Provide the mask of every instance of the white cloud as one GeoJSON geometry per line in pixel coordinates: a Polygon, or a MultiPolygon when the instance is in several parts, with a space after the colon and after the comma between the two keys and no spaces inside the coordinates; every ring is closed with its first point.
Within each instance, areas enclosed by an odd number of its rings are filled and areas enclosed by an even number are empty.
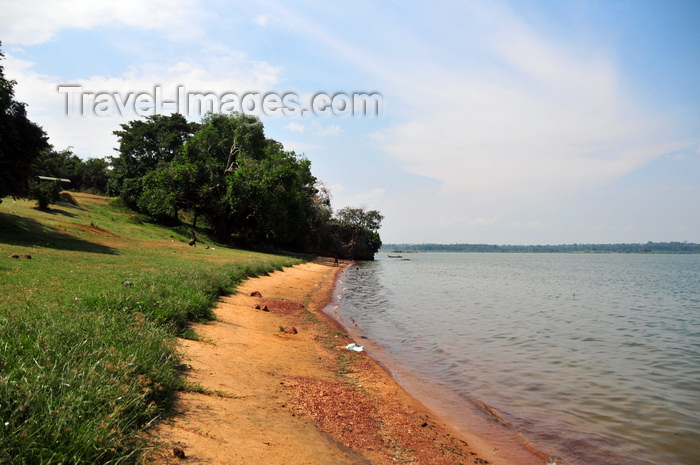
{"type": "Polygon", "coordinates": [[[538,201],[545,197],[573,193],[607,183],[635,169],[657,156],[683,144],[658,137],[666,122],[643,111],[627,99],[621,87],[615,64],[604,57],[578,55],[564,45],[552,46],[507,11],[480,10],[476,7],[472,9],[487,26],[480,42],[499,64],[474,69],[464,73],[455,73],[450,66],[404,77],[397,87],[402,90],[403,105],[409,108],[407,121],[376,137],[380,144],[410,172],[434,178],[442,182],[444,191],[468,193],[507,201],[528,202],[538,201]]]}
{"type": "Polygon", "coordinates": [[[468,225],[479,226],[487,226],[496,223],[498,217],[497,215],[490,218],[486,218],[480,217],[470,221],[467,223],[468,225]]]}
{"type": "Polygon", "coordinates": [[[327,136],[336,137],[343,131],[339,125],[331,125],[327,127],[322,126],[318,119],[313,119],[310,125],[310,128],[315,136],[320,137],[325,137],[327,136]]]}
{"type": "Polygon", "coordinates": [[[259,15],[253,19],[253,23],[257,24],[257,25],[262,27],[266,27],[269,19],[268,16],[264,15],[259,15]]]}
{"type": "Polygon", "coordinates": [[[293,121],[288,124],[285,128],[290,130],[294,132],[303,133],[305,130],[305,126],[300,124],[293,121]]]}
{"type": "Polygon", "coordinates": [[[285,151],[293,151],[298,154],[302,154],[311,151],[321,150],[323,147],[318,145],[312,144],[307,143],[294,140],[278,139],[283,144],[285,151]]]}
{"type": "MultiPolygon", "coordinates": [[[[214,95],[216,104],[224,104],[223,95],[233,93],[242,95],[246,92],[263,92],[270,89],[277,80],[278,70],[264,62],[255,62],[236,51],[222,46],[211,55],[188,57],[189,61],[179,61],[165,64],[143,63],[133,65],[117,77],[99,75],[73,78],[69,84],[81,86],[84,93],[102,93],[117,94],[125,100],[131,95],[144,93],[154,98],[157,86],[162,90],[163,101],[174,102],[178,93],[178,88],[182,86],[184,94],[197,92],[214,95]]],[[[112,154],[117,140],[112,131],[119,129],[119,125],[142,116],[132,111],[120,112],[115,104],[107,116],[97,116],[90,110],[82,117],[76,109],[71,117],[66,114],[66,93],[59,93],[58,88],[62,83],[54,76],[39,74],[32,70],[33,64],[7,54],[4,65],[7,77],[16,80],[16,99],[28,103],[28,114],[31,119],[43,127],[50,137],[50,142],[58,148],[73,146],[77,155],[85,157],[101,157],[112,154]]],[[[200,115],[193,109],[187,109],[187,116],[197,120],[200,115]]],[[[178,111],[173,105],[163,107],[162,114],[178,111]]]]}
{"type": "MultiPolygon", "coordinates": [[[[0,20],[5,45],[11,44],[12,50],[21,53],[20,45],[38,44],[58,38],[61,30],[75,28],[86,30],[109,26],[155,31],[151,38],[154,48],[164,41],[177,42],[187,40],[192,47],[185,47],[175,56],[156,56],[142,51],[143,45],[128,39],[112,44],[134,61],[118,73],[86,75],[64,73],[61,78],[70,82],[59,81],[59,77],[36,73],[31,63],[6,54],[5,68],[7,76],[17,81],[16,94],[18,100],[28,103],[29,117],[47,130],[51,143],[60,148],[71,145],[80,156],[103,156],[112,154],[117,139],[112,134],[122,123],[141,117],[133,112],[97,117],[93,115],[66,117],[65,96],[57,91],[60,84],[80,85],[86,93],[117,93],[126,99],[128,95],[138,93],[154,95],[156,87],[162,88],[164,101],[173,101],[181,85],[187,91],[219,96],[234,93],[241,96],[248,92],[266,92],[278,83],[281,69],[263,60],[257,60],[221,41],[210,40],[205,37],[207,19],[213,14],[191,0],[126,0],[115,3],[96,2],[84,0],[31,0],[20,5],[16,2],[5,2],[0,20]]],[[[177,109],[164,108],[164,114],[177,109]]],[[[190,118],[199,116],[189,113],[190,118]]]]}
{"type": "Polygon", "coordinates": [[[323,137],[329,136],[333,137],[337,137],[342,131],[341,127],[338,125],[332,125],[328,127],[327,128],[318,130],[315,134],[316,136],[323,137]]]}
{"type": "Polygon", "coordinates": [[[342,193],[344,190],[345,192],[345,187],[341,184],[335,184],[333,185],[328,187],[328,188],[334,196],[335,195],[342,193]]]}
{"type": "Polygon", "coordinates": [[[4,31],[3,40],[9,43],[25,45],[32,45],[46,42],[54,38],[58,31],[65,28],[89,29],[110,24],[120,24],[141,29],[159,30],[174,40],[191,40],[202,35],[204,31],[196,25],[202,14],[197,2],[186,0],[122,0],[118,2],[99,2],[88,0],[27,0],[22,2],[3,2],[3,13],[0,17],[0,30],[4,31]]]}
{"type": "Polygon", "coordinates": [[[371,209],[377,209],[372,205],[376,205],[379,200],[383,197],[386,192],[385,188],[375,188],[369,192],[358,194],[352,197],[349,203],[350,206],[366,206],[371,209]]]}

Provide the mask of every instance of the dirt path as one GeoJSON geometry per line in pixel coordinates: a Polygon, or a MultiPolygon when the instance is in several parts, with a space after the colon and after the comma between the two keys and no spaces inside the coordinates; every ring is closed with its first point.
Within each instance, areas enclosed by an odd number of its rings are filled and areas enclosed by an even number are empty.
{"type": "Polygon", "coordinates": [[[396,384],[386,371],[363,353],[349,351],[344,347],[351,342],[322,310],[330,297],[338,268],[322,262],[302,264],[265,277],[248,280],[240,286],[238,294],[224,298],[216,310],[217,322],[194,326],[201,341],[181,340],[186,362],[190,365],[186,380],[192,387],[177,398],[177,417],[155,429],[155,435],[164,448],[152,458],[152,463],[243,464],[389,464],[404,462],[431,464],[499,463],[482,452],[478,454],[396,384]],[[256,291],[262,296],[251,296],[256,291]]]}

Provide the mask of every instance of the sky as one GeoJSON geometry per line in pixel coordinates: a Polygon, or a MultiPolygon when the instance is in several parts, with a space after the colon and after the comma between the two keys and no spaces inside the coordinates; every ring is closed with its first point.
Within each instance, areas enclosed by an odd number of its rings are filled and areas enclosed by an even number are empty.
{"type": "Polygon", "coordinates": [[[334,209],[350,206],[378,210],[385,216],[380,233],[383,243],[446,243],[547,244],[700,241],[700,2],[696,0],[620,0],[370,1],[122,0],[116,3],[87,0],[0,0],[0,32],[6,77],[16,80],[16,99],[26,103],[29,117],[44,128],[57,151],[70,147],[83,159],[116,155],[118,125],[156,113],[167,114],[179,110],[191,121],[199,121],[207,109],[181,103],[194,94],[211,95],[218,111],[237,109],[261,117],[267,136],[311,160],[313,174],[330,189],[334,209]],[[365,112],[346,105],[353,95],[373,95],[375,104],[365,112]]]}

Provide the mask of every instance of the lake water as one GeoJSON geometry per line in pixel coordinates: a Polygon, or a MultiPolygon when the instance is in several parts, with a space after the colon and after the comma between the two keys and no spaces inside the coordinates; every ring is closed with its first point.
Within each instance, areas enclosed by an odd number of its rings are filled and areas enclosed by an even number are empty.
{"type": "MultiPolygon", "coordinates": [[[[399,259],[378,253],[377,260],[349,268],[337,283],[335,307],[328,310],[344,323],[352,335],[393,372],[399,381],[428,405],[446,413],[457,427],[468,428],[476,412],[503,431],[502,439],[521,441],[565,464],[700,464],[700,255],[548,254],[498,254],[414,253],[399,259]]],[[[483,435],[500,434],[484,429],[483,435]]]]}

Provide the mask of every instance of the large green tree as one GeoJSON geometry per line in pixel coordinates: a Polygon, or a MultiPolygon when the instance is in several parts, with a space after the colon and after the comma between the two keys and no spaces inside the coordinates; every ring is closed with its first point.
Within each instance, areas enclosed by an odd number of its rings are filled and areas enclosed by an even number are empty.
{"type": "MultiPolygon", "coordinates": [[[[0,198],[10,195],[19,196],[27,195],[29,179],[31,175],[31,165],[41,152],[49,148],[48,137],[42,128],[28,119],[26,109],[26,104],[15,100],[14,95],[14,87],[17,81],[5,79],[4,68],[0,63],[0,198]]],[[[0,51],[0,62],[4,59],[4,54],[0,51]]]]}
{"type": "Polygon", "coordinates": [[[339,227],[338,233],[342,238],[339,252],[347,257],[352,257],[364,259],[371,259],[374,255],[381,247],[382,243],[378,231],[381,227],[381,223],[384,218],[378,210],[368,210],[364,207],[344,207],[336,212],[336,221],[339,227]]]}
{"type": "Polygon", "coordinates": [[[310,172],[310,161],[291,152],[284,151],[280,143],[268,139],[264,157],[260,159],[244,158],[229,182],[231,193],[229,197],[232,214],[231,218],[239,233],[248,238],[255,238],[271,244],[302,250],[309,241],[309,235],[318,216],[313,196],[319,192],[315,186],[318,180],[310,172]]]}
{"type": "Polygon", "coordinates": [[[262,122],[256,117],[235,113],[229,114],[208,114],[203,118],[200,129],[186,144],[183,156],[178,162],[187,164],[194,169],[198,185],[193,194],[196,207],[195,215],[201,215],[206,219],[220,240],[227,241],[236,231],[242,229],[235,224],[240,220],[240,216],[234,218],[237,201],[234,177],[240,166],[247,160],[253,162],[263,159],[266,142],[262,122]]]}
{"type": "Polygon", "coordinates": [[[285,151],[281,143],[265,137],[263,125],[258,118],[237,113],[227,114],[210,114],[203,119],[201,129],[187,142],[184,157],[187,163],[194,167],[203,182],[197,192],[198,213],[205,217],[221,240],[227,240],[233,235],[245,243],[258,243],[302,249],[308,243],[313,221],[323,215],[319,211],[317,180],[310,172],[310,162],[294,153],[285,151]]]}
{"type": "Polygon", "coordinates": [[[197,166],[182,159],[178,159],[171,162],[161,164],[158,169],[152,171],[142,178],[142,191],[137,203],[140,210],[162,222],[171,224],[179,222],[179,212],[186,211],[193,213],[193,227],[196,227],[197,217],[203,209],[200,203],[200,192],[208,190],[207,180],[202,171],[197,169],[197,166]]]}
{"type": "Polygon", "coordinates": [[[129,206],[136,207],[143,190],[141,182],[143,177],[158,168],[160,164],[171,162],[183,149],[185,141],[195,133],[198,127],[197,123],[191,123],[178,113],[169,115],[155,115],[146,117],[145,120],[137,120],[121,125],[122,129],[114,132],[119,138],[119,157],[111,157],[112,172],[108,190],[110,194],[120,196],[129,206]]]}

